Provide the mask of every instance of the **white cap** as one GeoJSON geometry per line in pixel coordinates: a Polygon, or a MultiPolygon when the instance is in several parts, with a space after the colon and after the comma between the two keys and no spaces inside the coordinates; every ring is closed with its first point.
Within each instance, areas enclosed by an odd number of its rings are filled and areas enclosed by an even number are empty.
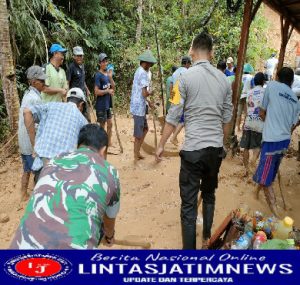
{"type": "Polygon", "coordinates": [[[73,54],[76,55],[84,55],[82,47],[78,46],[77,46],[73,48],[73,54]]]}
{"type": "Polygon", "coordinates": [[[83,92],[80,88],[71,88],[67,93],[67,98],[71,97],[75,97],[76,98],[81,99],[86,102],[86,98],[84,93],[83,92]]]}
{"type": "Polygon", "coordinates": [[[232,57],[228,57],[227,59],[227,63],[233,63],[234,61],[232,57]]]}

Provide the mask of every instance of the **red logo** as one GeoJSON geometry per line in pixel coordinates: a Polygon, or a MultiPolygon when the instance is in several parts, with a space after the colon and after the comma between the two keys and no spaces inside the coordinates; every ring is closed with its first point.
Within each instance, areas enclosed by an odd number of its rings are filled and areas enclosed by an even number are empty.
{"type": "Polygon", "coordinates": [[[61,271],[61,267],[60,263],[52,259],[48,258],[30,258],[17,262],[15,266],[15,270],[19,273],[26,276],[33,277],[49,277],[54,275],[61,271]]]}
{"type": "Polygon", "coordinates": [[[39,281],[49,281],[56,280],[62,278],[71,273],[72,269],[72,264],[66,259],[62,257],[52,254],[44,254],[36,253],[32,254],[28,253],[26,254],[17,256],[7,261],[4,265],[4,269],[6,273],[20,280],[39,281]]]}

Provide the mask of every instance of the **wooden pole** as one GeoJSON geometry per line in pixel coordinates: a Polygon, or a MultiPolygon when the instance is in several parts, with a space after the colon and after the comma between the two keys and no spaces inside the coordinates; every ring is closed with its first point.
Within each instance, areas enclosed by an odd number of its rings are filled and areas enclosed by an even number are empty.
{"type": "Polygon", "coordinates": [[[12,49],[10,39],[9,14],[7,7],[7,0],[0,0],[0,26],[1,24],[0,33],[0,71],[5,104],[9,120],[10,131],[13,133],[18,129],[19,109],[20,108],[19,99],[17,88],[16,77],[16,72],[14,62],[12,49]]]}
{"type": "MultiPolygon", "coordinates": [[[[160,47],[159,43],[157,27],[157,23],[155,15],[154,15],[153,20],[154,18],[154,27],[155,37],[157,52],[158,57],[159,75],[160,82],[161,88],[161,96],[163,112],[163,116],[165,117],[166,113],[165,107],[163,85],[163,80],[162,71],[161,60],[160,47]]],[[[154,14],[154,10],[152,6],[152,13],[154,14]]]]}
{"type": "Polygon", "coordinates": [[[234,111],[232,120],[233,124],[232,135],[234,136],[235,132],[235,128],[237,115],[237,111],[240,95],[241,81],[243,72],[243,68],[247,47],[249,35],[249,31],[251,23],[251,19],[253,18],[252,10],[253,4],[253,0],[247,0],[245,1],[244,10],[244,14],[241,32],[240,43],[238,54],[237,69],[236,71],[234,84],[233,91],[233,97],[234,111]]]}
{"type": "Polygon", "coordinates": [[[118,130],[117,123],[116,114],[114,106],[113,97],[112,100],[112,107],[113,113],[114,123],[116,134],[120,149],[120,153],[122,154],[124,152],[120,137],[118,130]]]}
{"type": "Polygon", "coordinates": [[[287,19],[284,20],[283,16],[281,14],[280,18],[281,28],[281,45],[278,63],[277,67],[277,71],[278,71],[283,67],[286,49],[286,47],[291,36],[293,30],[293,26],[292,26],[290,21],[287,19]]]}

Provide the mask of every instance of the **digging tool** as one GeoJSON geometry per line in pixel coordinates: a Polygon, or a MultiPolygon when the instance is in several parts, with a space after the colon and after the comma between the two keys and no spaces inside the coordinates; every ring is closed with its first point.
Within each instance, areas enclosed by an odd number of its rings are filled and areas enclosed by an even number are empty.
{"type": "Polygon", "coordinates": [[[97,122],[97,117],[94,110],[92,103],[89,97],[87,96],[88,103],[90,106],[91,111],[93,115],[95,122],[96,124],[97,122]]]}
{"type": "MultiPolygon", "coordinates": [[[[114,244],[122,246],[129,246],[136,247],[140,247],[144,249],[149,249],[151,248],[151,244],[150,242],[146,242],[142,240],[137,236],[127,236],[127,238],[125,239],[116,239],[114,240],[114,244]]],[[[103,243],[103,242],[104,241],[100,242],[103,243]]]]}
{"type": "Polygon", "coordinates": [[[278,170],[278,180],[279,186],[281,197],[283,202],[284,210],[287,210],[287,208],[285,200],[282,189],[282,183],[280,170],[278,170]]]}
{"type": "MultiPolygon", "coordinates": [[[[114,124],[117,138],[120,149],[120,153],[123,153],[123,148],[119,134],[117,125],[116,114],[114,107],[114,105],[112,101],[112,108],[113,112],[114,124]]],[[[113,100],[113,98],[111,99],[113,100]]]]}
{"type": "Polygon", "coordinates": [[[149,242],[141,241],[134,241],[124,240],[126,239],[122,240],[118,240],[117,238],[114,243],[118,245],[127,246],[138,246],[144,249],[148,249],[151,248],[151,244],[149,242]]]}
{"type": "Polygon", "coordinates": [[[158,142],[157,141],[157,136],[156,127],[155,116],[155,112],[153,109],[152,112],[153,123],[154,129],[154,141],[155,149],[157,149],[158,142]]]}

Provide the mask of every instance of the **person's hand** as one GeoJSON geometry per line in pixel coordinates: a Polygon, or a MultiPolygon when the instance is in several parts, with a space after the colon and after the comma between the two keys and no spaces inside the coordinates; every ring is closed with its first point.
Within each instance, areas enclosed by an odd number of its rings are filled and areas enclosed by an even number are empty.
{"type": "Polygon", "coordinates": [[[67,93],[67,89],[62,88],[61,90],[61,94],[65,97],[67,93]]]}
{"type": "Polygon", "coordinates": [[[222,156],[222,159],[225,159],[227,155],[228,150],[226,146],[224,144],[223,148],[221,156],[222,156]]]}
{"type": "Polygon", "coordinates": [[[113,71],[114,70],[110,69],[107,71],[108,76],[111,78],[113,77],[113,71]]]}
{"type": "Polygon", "coordinates": [[[114,90],[112,89],[108,89],[108,93],[112,96],[114,95],[114,90]]]}
{"type": "Polygon", "coordinates": [[[92,93],[88,90],[90,89],[86,89],[86,95],[88,98],[91,94],[92,93]]]}
{"type": "Polygon", "coordinates": [[[155,109],[155,104],[151,102],[148,102],[150,108],[153,110],[155,109]]]}
{"type": "Polygon", "coordinates": [[[156,162],[161,162],[162,160],[162,155],[164,151],[164,148],[160,146],[159,145],[155,153],[155,158],[156,162]]]}

